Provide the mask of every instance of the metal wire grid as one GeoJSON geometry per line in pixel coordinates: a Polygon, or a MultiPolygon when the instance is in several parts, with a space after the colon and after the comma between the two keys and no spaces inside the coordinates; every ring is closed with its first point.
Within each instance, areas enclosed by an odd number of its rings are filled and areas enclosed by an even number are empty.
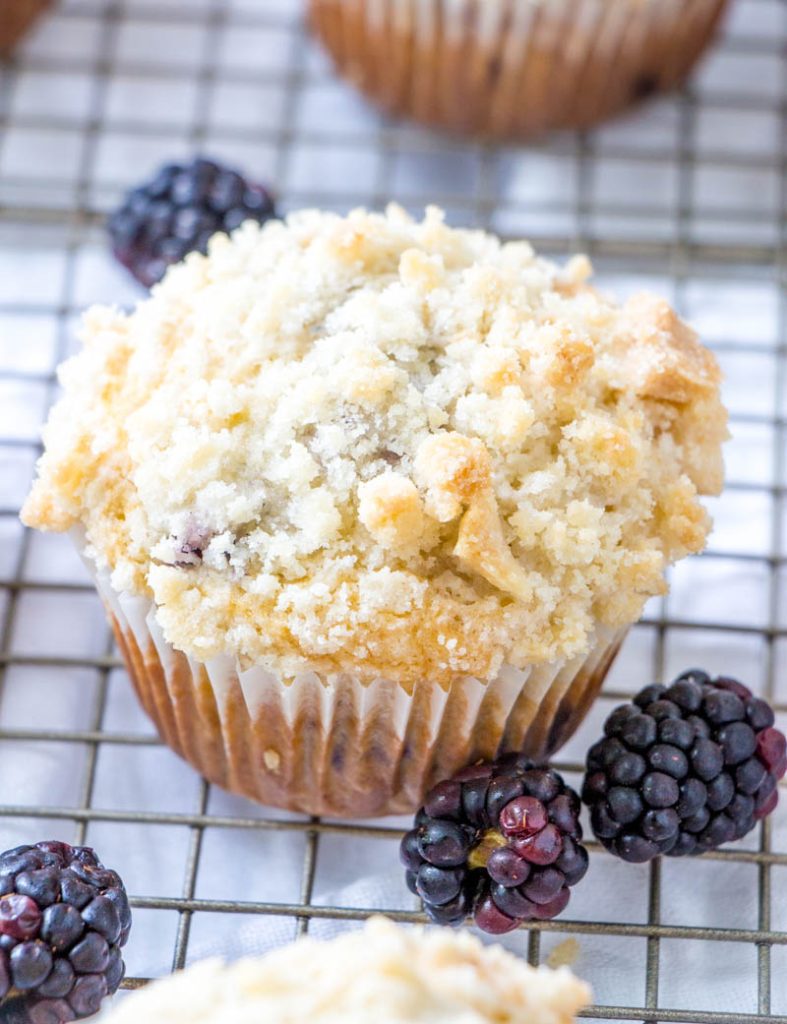
{"type": "MultiPolygon", "coordinates": [[[[280,124],[258,129],[254,138],[270,148],[271,173],[286,208],[308,203],[343,207],[360,202],[379,207],[395,192],[394,163],[401,153],[452,154],[454,144],[383,120],[342,129],[298,127],[297,110],[305,88],[331,80],[306,46],[295,0],[235,3],[213,0],[148,5],[117,0],[74,0],[60,10],[61,25],[88,20],[99,34],[90,61],[63,51],[0,67],[0,159],[12,129],[79,135],[80,152],[74,175],[66,181],[56,167],[32,179],[11,169],[0,177],[0,227],[15,243],[26,230],[64,254],[62,287],[52,303],[2,301],[0,314],[23,316],[44,312],[57,318],[57,342],[50,367],[44,373],[2,368],[0,380],[40,384],[49,405],[55,394],[54,367],[69,350],[71,319],[78,307],[75,290],[78,256],[98,239],[103,212],[121,185],[96,173],[97,153],[101,140],[116,132],[164,144],[175,133],[189,150],[232,148],[233,143],[249,141],[249,130],[210,124],[207,110],[219,85],[278,89],[282,97],[280,124]],[[190,112],[154,123],[106,117],[109,80],[118,73],[173,86],[185,78],[194,88],[190,112]],[[303,144],[377,153],[376,172],[363,188],[320,190],[319,177],[306,187],[291,180],[292,148],[303,144]],[[89,95],[83,116],[15,113],[12,100],[20,72],[79,73],[87,78],[89,95]],[[118,35],[127,25],[204,30],[200,52],[193,65],[128,59],[117,52],[118,35]],[[277,70],[240,67],[220,61],[216,40],[229,29],[249,31],[268,26],[278,29],[289,56],[277,70]]],[[[644,202],[604,203],[595,196],[594,181],[599,165],[599,138],[588,135],[547,144],[572,160],[577,176],[569,229],[535,236],[542,249],[562,252],[582,248],[611,271],[668,272],[679,307],[696,275],[728,282],[752,273],[766,276],[780,287],[777,347],[763,347],[775,357],[773,416],[748,413],[735,416],[736,423],[773,429],[773,469],[770,485],[731,480],[729,492],[767,492],[772,502],[772,534],[766,555],[712,550],[703,556],[765,565],[768,575],[768,617],[765,626],[694,620],[659,609],[642,622],[654,635],[653,678],[662,678],[670,632],[690,629],[761,638],[766,647],[765,694],[775,700],[777,665],[787,633],[779,617],[780,574],[786,564],[787,421],[782,403],[787,392],[787,6],[781,4],[779,30],[767,38],[736,35],[723,43],[727,52],[755,61],[781,60],[781,85],[776,101],[751,94],[736,81],[709,97],[687,89],[678,101],[678,148],[605,143],[604,157],[627,161],[633,169],[669,162],[678,171],[673,231],[662,237],[656,227],[661,214],[644,202]],[[746,208],[716,208],[696,195],[696,172],[703,164],[733,170],[770,169],[779,176],[777,217],[746,208]],[[766,112],[779,119],[779,138],[771,153],[755,155],[713,147],[702,152],[697,144],[697,114],[712,110],[766,112]],[[705,219],[737,228],[736,241],[698,236],[695,229],[699,211],[705,219]],[[641,220],[635,236],[598,227],[605,214],[641,220]]],[[[0,819],[73,822],[75,842],[87,840],[89,828],[100,823],[184,826],[189,833],[181,892],[165,897],[131,896],[134,908],[178,913],[172,968],[185,964],[194,914],[216,913],[291,916],[301,933],[317,918],[361,919],[377,908],[314,905],[312,897],[322,837],[389,839],[399,831],[386,824],[358,825],[283,817],[225,816],[209,813],[210,786],[202,781],[196,813],[110,810],[93,807],[100,749],[109,745],[142,748],[160,743],[152,736],[104,727],[111,672],[121,666],[108,631],[102,656],[20,655],[11,642],[23,593],[49,591],[68,597],[91,589],[88,585],[28,579],[29,535],[25,531],[15,548],[10,571],[0,579],[0,595],[8,596],[0,636],[0,684],[9,667],[87,667],[99,675],[87,729],[0,727],[0,744],[74,743],[88,751],[79,798],[65,806],[0,805],[0,819]],[[207,829],[250,830],[261,834],[294,830],[306,838],[298,902],[212,900],[194,897],[207,829]]],[[[602,1020],[787,1024],[787,1016],[772,1012],[771,949],[787,945],[787,934],[771,927],[772,867],[787,866],[787,851],[773,850],[771,822],[764,823],[758,850],[722,850],[707,856],[712,860],[756,864],[759,878],[757,928],[678,926],[661,923],[661,866],[650,866],[647,924],[561,920],[534,925],[528,934],[527,955],[533,964],[541,960],[541,935],[550,932],[646,939],[645,988],[640,1006],[593,1006],[584,1016],[602,1020]],[[756,945],[758,961],[757,1014],[659,1007],[660,942],[673,938],[756,945]]],[[[501,198],[498,187],[501,153],[482,147],[469,147],[479,168],[474,187],[446,194],[411,190],[405,198],[414,207],[439,200],[464,220],[499,227],[502,210],[515,215],[528,204],[501,198]]],[[[0,451],[39,449],[32,437],[0,436],[0,451]]],[[[715,345],[720,352],[756,354],[758,347],[732,340],[715,345]]],[[[18,508],[0,495],[0,520],[18,516],[18,508]]],[[[390,916],[407,923],[421,920],[419,913],[397,910],[390,916]]],[[[135,988],[146,979],[128,978],[124,987],[135,988]]],[[[631,694],[607,690],[607,698],[619,699],[631,694]]],[[[579,763],[559,766],[578,773],[579,763]]],[[[745,0],[762,8],[769,0],[745,0]]],[[[592,843],[593,856],[607,856],[592,843]]]]}

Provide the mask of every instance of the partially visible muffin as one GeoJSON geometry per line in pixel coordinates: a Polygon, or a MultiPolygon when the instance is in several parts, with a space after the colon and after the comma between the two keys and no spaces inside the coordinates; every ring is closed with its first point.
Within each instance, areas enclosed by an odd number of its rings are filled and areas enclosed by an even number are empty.
{"type": "Polygon", "coordinates": [[[0,57],[9,55],[15,46],[43,11],[51,5],[51,0],[0,0],[0,57]]]}
{"type": "Polygon", "coordinates": [[[548,130],[590,127],[649,97],[676,87],[685,80],[712,39],[728,0],[454,0],[450,4],[437,0],[310,0],[310,20],[317,34],[330,53],[339,71],[385,109],[449,130],[490,139],[526,139],[548,130]]]}
{"type": "Polygon", "coordinates": [[[385,918],[373,919],[361,930],[351,932],[325,943],[307,937],[260,959],[246,959],[229,966],[209,960],[128,997],[108,1019],[107,1024],[268,1024],[516,1024],[572,1024],[578,1011],[588,1004],[591,991],[567,969],[534,968],[498,946],[484,946],[467,932],[397,927],[385,918]]]}
{"type": "Polygon", "coordinates": [[[131,314],[96,308],[85,318],[84,349],[62,369],[64,393],[45,430],[45,451],[22,517],[40,529],[72,530],[98,581],[139,695],[166,739],[212,780],[261,800],[313,813],[367,814],[413,810],[430,786],[472,760],[515,749],[540,760],[571,734],[596,692],[623,636],[650,596],[664,592],[667,565],[703,547],[711,522],[698,496],[720,490],[725,422],[716,361],[664,301],[645,296],[619,306],[590,287],[588,261],[578,257],[562,267],[536,256],[528,244],[447,226],[435,208],[419,223],[394,206],[385,214],[304,212],[212,240],[208,256],[190,256],[131,314]]]}

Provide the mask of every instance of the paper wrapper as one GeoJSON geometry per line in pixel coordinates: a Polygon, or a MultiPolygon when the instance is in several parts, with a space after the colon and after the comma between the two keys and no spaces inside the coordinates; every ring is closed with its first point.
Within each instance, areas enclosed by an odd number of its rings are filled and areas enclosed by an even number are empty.
{"type": "Polygon", "coordinates": [[[51,5],[51,0],[0,0],[0,56],[8,55],[16,44],[38,16],[51,5]]]}
{"type": "Polygon", "coordinates": [[[308,669],[286,684],[262,665],[243,670],[229,654],[199,663],[166,642],[150,599],[113,590],[109,576],[86,559],[106,608],[136,693],[166,743],[213,783],[266,804],[311,814],[358,817],[409,812],[419,806],[427,789],[465,765],[510,750],[525,751],[535,759],[544,759],[572,734],[596,696],[626,631],[599,628],[589,655],[521,670],[506,666],[489,684],[467,677],[445,689],[430,680],[416,684],[410,692],[393,680],[380,679],[366,685],[349,674],[326,677],[308,669]]]}
{"type": "Polygon", "coordinates": [[[587,127],[654,93],[674,88],[685,79],[713,34],[728,0],[310,0],[310,19],[315,30],[331,54],[340,72],[386,109],[458,132],[496,139],[524,139],[549,129],[587,127]]]}

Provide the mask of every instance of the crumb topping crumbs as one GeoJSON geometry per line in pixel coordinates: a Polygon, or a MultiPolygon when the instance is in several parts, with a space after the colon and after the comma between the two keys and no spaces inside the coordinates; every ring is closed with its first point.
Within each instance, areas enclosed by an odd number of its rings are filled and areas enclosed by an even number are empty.
{"type": "Polygon", "coordinates": [[[585,651],[597,625],[634,622],[649,596],[663,592],[665,566],[704,545],[710,522],[697,496],[720,491],[726,422],[716,361],[664,301],[639,295],[619,307],[588,285],[588,261],[578,256],[562,267],[535,256],[526,242],[502,243],[489,233],[449,228],[436,208],[416,222],[395,206],[383,215],[357,210],[345,217],[310,210],[212,239],[208,257],[193,254],[129,314],[98,307],[85,314],[82,351],[60,369],[64,394],[50,416],[36,482],[22,512],[25,523],[45,529],[86,528],[90,556],[112,571],[115,588],[152,596],[167,640],[197,659],[233,652],[243,663],[265,662],[287,677],[309,664],[322,673],[350,671],[362,679],[491,678],[505,660],[518,667],[585,651]]]}
{"type": "Polygon", "coordinates": [[[534,968],[498,945],[484,946],[466,931],[398,927],[384,918],[372,918],[364,928],[340,935],[330,942],[307,937],[261,958],[241,960],[227,966],[216,960],[204,961],[129,996],[110,1016],[108,1024],[134,1024],[142,1020],[151,1024],[254,1024],[300,1024],[305,1021],[323,1024],[574,1024],[576,1013],[590,1002],[590,990],[565,967],[555,970],[545,967],[534,968]]]}

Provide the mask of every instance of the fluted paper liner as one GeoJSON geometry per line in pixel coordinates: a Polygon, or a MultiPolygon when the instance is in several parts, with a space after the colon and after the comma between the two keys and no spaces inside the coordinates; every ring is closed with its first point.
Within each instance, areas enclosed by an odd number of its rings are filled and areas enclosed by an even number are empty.
{"type": "Polygon", "coordinates": [[[198,662],[172,647],[163,636],[151,599],[114,590],[108,573],[100,570],[86,557],[140,701],[166,743],[213,783],[266,804],[312,814],[360,817],[413,811],[431,786],[468,763],[509,750],[523,750],[536,759],[544,759],[571,735],[591,704],[627,630],[598,628],[591,653],[574,659],[521,669],[505,666],[489,684],[467,676],[446,689],[428,679],[415,685],[411,694],[395,681],[380,679],[366,685],[348,673],[327,677],[307,669],[287,683],[261,665],[243,669],[229,654],[198,662]]]}
{"type": "Polygon", "coordinates": [[[453,130],[493,138],[523,139],[552,128],[586,127],[612,115],[649,94],[674,88],[686,78],[714,32],[727,0],[310,0],[311,22],[342,73],[386,109],[453,130]]]}

